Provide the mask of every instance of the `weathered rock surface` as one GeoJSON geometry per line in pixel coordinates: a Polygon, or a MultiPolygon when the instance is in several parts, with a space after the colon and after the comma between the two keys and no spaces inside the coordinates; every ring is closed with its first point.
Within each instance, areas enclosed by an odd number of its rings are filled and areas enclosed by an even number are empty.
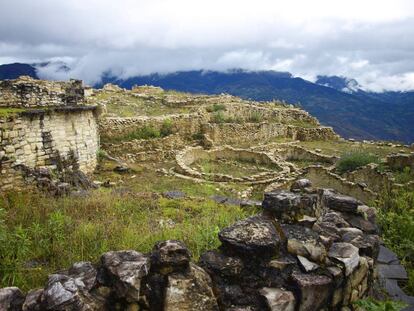
{"type": "Polygon", "coordinates": [[[4,288],[0,289],[0,310],[14,311],[21,310],[22,306],[24,302],[24,296],[22,292],[16,287],[6,287],[8,288],[4,288]]]}
{"type": "Polygon", "coordinates": [[[356,213],[359,205],[362,205],[362,202],[352,197],[344,195],[338,194],[328,190],[329,191],[325,191],[323,196],[324,198],[324,202],[325,206],[329,208],[337,211],[344,212],[356,213]]]}
{"type": "Polygon", "coordinates": [[[350,275],[354,270],[358,266],[360,257],[359,256],[359,252],[358,248],[353,245],[349,243],[339,242],[341,243],[334,243],[331,247],[328,254],[331,259],[341,262],[345,268],[346,275],[350,275]]]}
{"type": "Polygon", "coordinates": [[[260,290],[260,294],[264,296],[266,300],[268,306],[271,311],[294,311],[295,309],[296,300],[292,292],[279,288],[264,288],[260,290]]]}
{"type": "Polygon", "coordinates": [[[151,257],[151,263],[154,269],[156,269],[162,274],[167,274],[179,270],[186,269],[189,265],[191,255],[189,251],[185,245],[181,241],[173,240],[168,240],[157,243],[154,247],[151,257]]]}
{"type": "Polygon", "coordinates": [[[131,251],[126,251],[108,252],[102,255],[101,260],[100,282],[106,285],[113,287],[118,297],[123,298],[130,302],[138,302],[140,297],[141,289],[141,283],[143,278],[148,275],[150,268],[150,261],[148,257],[138,252],[130,250],[131,251]]]}
{"type": "Polygon", "coordinates": [[[313,274],[293,273],[292,275],[292,279],[300,291],[301,300],[299,304],[299,311],[304,311],[319,310],[327,301],[331,293],[332,286],[332,279],[326,276],[313,274]]]}
{"type": "Polygon", "coordinates": [[[201,268],[191,263],[189,274],[177,274],[175,273],[168,276],[168,285],[166,290],[164,310],[169,311],[183,311],[198,310],[215,311],[219,309],[211,287],[211,280],[208,274],[201,268]]]}
{"type": "Polygon", "coordinates": [[[261,216],[254,216],[245,220],[239,221],[233,225],[220,231],[219,238],[225,248],[237,253],[242,256],[250,256],[254,254],[258,256],[269,257],[276,255],[281,242],[281,238],[275,227],[274,223],[268,218],[261,216]]]}

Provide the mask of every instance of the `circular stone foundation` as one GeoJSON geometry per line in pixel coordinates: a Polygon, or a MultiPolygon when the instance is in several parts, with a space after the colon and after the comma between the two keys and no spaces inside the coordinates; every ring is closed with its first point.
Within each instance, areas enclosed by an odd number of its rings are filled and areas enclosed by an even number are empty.
{"type": "Polygon", "coordinates": [[[234,148],[227,146],[223,147],[206,150],[201,147],[197,147],[187,148],[177,154],[176,158],[177,170],[179,174],[208,181],[221,182],[237,182],[254,184],[261,183],[269,183],[286,176],[290,173],[290,166],[284,161],[276,158],[268,153],[234,148]]]}

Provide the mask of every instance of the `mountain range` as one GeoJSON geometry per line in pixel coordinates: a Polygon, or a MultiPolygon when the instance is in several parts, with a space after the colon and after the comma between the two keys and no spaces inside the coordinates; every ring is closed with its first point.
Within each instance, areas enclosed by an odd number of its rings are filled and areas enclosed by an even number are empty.
{"type": "MultiPolygon", "coordinates": [[[[388,140],[410,143],[414,141],[414,91],[406,92],[385,92],[377,93],[364,91],[355,79],[335,76],[318,76],[314,83],[292,75],[286,72],[264,71],[249,71],[238,69],[224,72],[212,71],[184,71],[167,74],[154,74],[123,79],[108,74],[104,74],[100,83],[94,87],[100,87],[107,83],[112,83],[128,89],[136,85],[150,85],[159,86],[168,90],[174,90],[194,93],[213,94],[227,93],[247,99],[263,101],[268,101],[276,99],[298,105],[316,117],[325,125],[332,126],[338,134],[346,138],[388,140]]],[[[36,66],[24,64],[0,65],[0,79],[13,79],[24,73],[37,79],[36,66]]]]}

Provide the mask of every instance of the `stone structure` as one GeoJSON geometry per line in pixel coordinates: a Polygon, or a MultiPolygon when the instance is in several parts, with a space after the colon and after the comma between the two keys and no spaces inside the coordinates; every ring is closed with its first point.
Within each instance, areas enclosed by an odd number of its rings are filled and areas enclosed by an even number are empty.
{"type": "Polygon", "coordinates": [[[240,221],[220,231],[218,235],[221,242],[219,249],[208,251],[201,255],[198,265],[191,262],[191,254],[182,242],[170,240],[157,243],[148,255],[131,250],[108,252],[102,255],[100,262],[96,265],[86,262],[75,263],[69,270],[50,275],[44,288],[33,290],[26,294],[14,287],[0,289],[0,309],[5,311],[64,310],[164,310],[172,311],[193,310],[252,310],[315,311],[345,307],[368,294],[376,277],[376,263],[379,250],[379,242],[374,210],[356,199],[324,189],[313,189],[309,181],[300,180],[292,187],[292,191],[279,191],[265,194],[262,213],[240,221]]]}
{"type": "Polygon", "coordinates": [[[34,80],[27,78],[22,78],[15,80],[7,80],[0,82],[0,113],[3,109],[4,114],[0,114],[0,190],[6,190],[21,186],[27,181],[39,175],[37,170],[43,169],[43,175],[49,175],[44,169],[59,171],[67,169],[89,173],[94,170],[97,160],[97,152],[99,145],[99,140],[96,113],[95,107],[83,105],[83,90],[81,81],[59,82],[51,82],[34,80]]]}
{"type": "Polygon", "coordinates": [[[77,106],[83,103],[84,99],[84,90],[82,85],[82,81],[76,80],[71,80],[68,82],[61,82],[36,80],[26,76],[23,76],[15,80],[6,80],[0,81],[0,107],[34,108],[51,107],[77,106]]]}
{"type": "Polygon", "coordinates": [[[279,159],[278,160],[268,153],[235,148],[227,146],[206,150],[201,147],[189,147],[176,154],[176,170],[181,174],[204,180],[220,182],[239,182],[251,184],[265,183],[269,183],[277,179],[284,177],[290,173],[291,169],[289,165],[279,159]],[[236,160],[251,164],[262,164],[270,166],[272,168],[267,171],[248,176],[236,177],[218,173],[209,173],[201,172],[191,167],[192,164],[199,160],[215,161],[220,160],[236,160]]]}

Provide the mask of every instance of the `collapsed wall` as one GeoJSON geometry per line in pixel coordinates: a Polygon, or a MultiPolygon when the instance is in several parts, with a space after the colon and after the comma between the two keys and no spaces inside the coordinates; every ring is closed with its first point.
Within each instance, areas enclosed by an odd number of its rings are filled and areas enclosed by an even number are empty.
{"type": "Polygon", "coordinates": [[[131,250],[111,251],[102,255],[99,263],[95,265],[89,262],[78,262],[67,270],[50,275],[44,288],[32,290],[26,296],[16,287],[0,288],[0,309],[8,311],[61,310],[163,310],[172,311],[195,310],[212,311],[248,310],[253,311],[276,310],[295,311],[339,310],[366,296],[372,291],[375,278],[379,248],[378,228],[375,223],[375,209],[363,205],[359,200],[322,189],[313,189],[308,181],[300,180],[290,191],[281,191],[265,194],[262,213],[240,221],[220,231],[218,235],[221,245],[218,249],[206,251],[201,256],[198,264],[192,262],[190,252],[182,242],[173,240],[159,241],[150,253],[146,254],[131,250]]]}
{"type": "Polygon", "coordinates": [[[83,101],[83,91],[81,81],[57,82],[40,81],[27,78],[21,78],[16,80],[7,80],[0,82],[0,170],[1,174],[0,185],[0,190],[5,190],[22,187],[27,180],[27,175],[38,169],[60,170],[68,168],[88,173],[93,171],[97,162],[97,152],[99,145],[99,140],[95,107],[82,105],[83,101]]]}

